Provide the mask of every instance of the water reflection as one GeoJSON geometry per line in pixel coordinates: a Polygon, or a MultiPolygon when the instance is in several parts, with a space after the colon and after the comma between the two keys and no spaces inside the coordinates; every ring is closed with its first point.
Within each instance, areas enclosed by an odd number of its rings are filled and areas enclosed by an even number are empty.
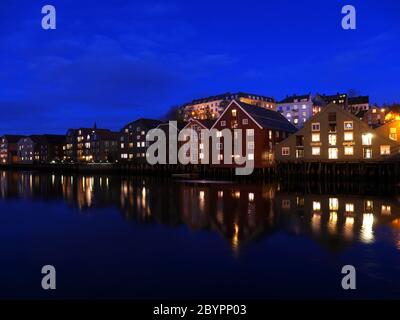
{"type": "Polygon", "coordinates": [[[128,221],[139,221],[143,223],[157,223],[173,226],[184,224],[192,230],[211,230],[221,235],[231,247],[234,252],[238,252],[242,246],[257,239],[279,231],[291,234],[308,236],[329,249],[338,250],[357,242],[369,245],[376,241],[376,229],[381,226],[386,226],[392,230],[394,244],[400,251],[400,204],[396,194],[389,194],[385,191],[379,196],[335,186],[330,190],[325,190],[320,186],[293,189],[293,185],[217,183],[183,182],[148,179],[138,177],[67,175],[26,172],[0,171],[0,199],[21,199],[62,200],[84,213],[94,212],[95,208],[117,207],[128,221]]]}

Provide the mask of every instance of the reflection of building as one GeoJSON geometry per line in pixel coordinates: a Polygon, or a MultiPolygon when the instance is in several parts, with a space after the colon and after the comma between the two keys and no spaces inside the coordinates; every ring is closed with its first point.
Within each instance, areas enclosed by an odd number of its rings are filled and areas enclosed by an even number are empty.
{"type": "Polygon", "coordinates": [[[182,110],[184,114],[184,118],[187,122],[191,118],[203,120],[208,119],[216,119],[220,116],[227,106],[231,100],[235,99],[242,102],[260,107],[266,109],[275,110],[275,103],[274,99],[269,97],[239,92],[240,93],[227,93],[219,95],[195,100],[183,106],[182,110]]]}
{"type": "Polygon", "coordinates": [[[219,151],[219,156],[218,160],[222,163],[217,166],[228,167],[236,167],[234,159],[239,156],[247,157],[247,161],[254,161],[254,167],[259,168],[266,167],[272,164],[275,145],[289,136],[289,134],[296,132],[297,129],[279,113],[268,109],[261,108],[238,101],[233,100],[214,124],[212,128],[220,132],[226,129],[230,130],[232,137],[232,146],[225,145],[223,134],[221,132],[221,142],[216,146],[219,151]],[[235,144],[242,145],[241,155],[234,154],[235,148],[235,144]],[[231,157],[233,164],[226,164],[224,157],[231,157]],[[237,134],[236,130],[242,133],[241,135],[237,134]],[[233,154],[228,154],[230,148],[233,154]],[[251,139],[255,142],[246,142],[251,139]],[[249,150],[246,156],[246,150],[249,150]]]}
{"type": "Polygon", "coordinates": [[[124,162],[146,163],[146,151],[149,144],[146,140],[146,136],[149,131],[156,128],[162,122],[158,120],[141,118],[128,124],[121,130],[120,137],[120,160],[124,162]]]}
{"type": "Polygon", "coordinates": [[[1,137],[0,138],[0,164],[12,164],[17,162],[17,144],[20,139],[24,137],[20,135],[5,135],[1,137]]]}
{"type": "Polygon", "coordinates": [[[309,120],[302,129],[278,145],[276,157],[279,161],[338,161],[383,160],[394,153],[398,153],[398,144],[394,141],[380,134],[380,132],[372,129],[365,123],[340,107],[332,104],[309,120]]]}
{"type": "Polygon", "coordinates": [[[106,129],[98,129],[96,125],[92,128],[69,129],[67,133],[64,153],[66,161],[89,162],[112,162],[118,159],[118,142],[119,134],[106,129]]]}
{"type": "Polygon", "coordinates": [[[63,159],[63,147],[65,143],[65,136],[61,135],[31,135],[33,136],[25,137],[21,138],[18,142],[17,149],[18,149],[17,154],[18,162],[26,164],[39,163],[43,163],[58,162],[63,159]]]}
{"type": "Polygon", "coordinates": [[[313,103],[312,98],[310,93],[305,95],[295,95],[288,97],[277,103],[277,111],[281,113],[286,119],[294,125],[299,128],[303,126],[306,121],[313,116],[313,103]]]}

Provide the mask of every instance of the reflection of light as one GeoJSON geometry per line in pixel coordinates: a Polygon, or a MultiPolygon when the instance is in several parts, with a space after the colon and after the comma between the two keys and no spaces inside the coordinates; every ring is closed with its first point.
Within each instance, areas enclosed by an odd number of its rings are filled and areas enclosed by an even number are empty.
{"type": "Polygon", "coordinates": [[[354,217],[346,217],[345,223],[344,234],[347,239],[351,239],[353,236],[353,231],[354,221],[355,221],[354,217]]]}
{"type": "Polygon", "coordinates": [[[52,185],[56,184],[55,183],[55,175],[52,175],[52,185]]]}
{"type": "Polygon", "coordinates": [[[382,215],[391,215],[391,206],[389,205],[382,205],[381,212],[382,215]]]}
{"type": "Polygon", "coordinates": [[[239,226],[236,222],[234,225],[234,232],[232,240],[232,248],[235,250],[237,250],[239,246],[239,226]]]}
{"type": "Polygon", "coordinates": [[[200,191],[199,195],[199,199],[202,201],[204,201],[205,197],[205,195],[204,191],[200,191]]]}
{"type": "Polygon", "coordinates": [[[248,196],[248,198],[250,202],[254,201],[255,195],[254,197],[254,193],[249,193],[248,196]]]}
{"type": "Polygon", "coordinates": [[[313,205],[313,210],[316,211],[320,211],[321,209],[321,203],[319,202],[315,202],[314,200],[313,205]]]}
{"type": "Polygon", "coordinates": [[[319,214],[313,214],[312,221],[312,228],[315,232],[319,232],[320,230],[321,219],[321,215],[319,214]]]}
{"type": "Polygon", "coordinates": [[[223,198],[224,193],[222,192],[224,191],[218,191],[218,196],[219,198],[223,198]]]}
{"type": "Polygon", "coordinates": [[[329,201],[329,208],[331,211],[335,211],[339,210],[339,202],[337,198],[330,198],[329,201]]]}
{"type": "Polygon", "coordinates": [[[372,214],[364,214],[363,217],[363,222],[362,224],[360,237],[361,241],[365,243],[369,243],[373,242],[374,238],[373,230],[374,220],[374,215],[372,214]]]}
{"type": "Polygon", "coordinates": [[[236,191],[235,193],[234,191],[233,197],[237,199],[240,199],[240,191],[236,191]]]}
{"type": "Polygon", "coordinates": [[[367,211],[372,212],[373,210],[373,201],[367,200],[365,203],[365,211],[367,211]]]}
{"type": "Polygon", "coordinates": [[[338,217],[337,214],[337,212],[331,212],[330,215],[328,224],[328,228],[330,232],[334,234],[336,233],[338,217]]]}

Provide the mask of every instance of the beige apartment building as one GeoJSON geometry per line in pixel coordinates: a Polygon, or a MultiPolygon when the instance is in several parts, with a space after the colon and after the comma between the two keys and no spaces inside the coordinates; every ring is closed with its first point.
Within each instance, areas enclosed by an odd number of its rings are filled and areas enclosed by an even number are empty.
{"type": "Polygon", "coordinates": [[[396,140],[389,138],[390,127],[385,131],[384,129],[376,130],[372,129],[364,122],[339,106],[331,104],[307,121],[302,129],[285,140],[278,145],[276,151],[276,159],[281,162],[345,162],[378,161],[385,160],[394,155],[399,153],[400,145],[396,140]]]}

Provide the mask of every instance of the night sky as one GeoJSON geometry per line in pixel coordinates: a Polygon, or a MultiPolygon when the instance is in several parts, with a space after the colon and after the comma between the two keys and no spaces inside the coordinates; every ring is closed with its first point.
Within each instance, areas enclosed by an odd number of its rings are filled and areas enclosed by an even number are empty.
{"type": "Polygon", "coordinates": [[[65,133],[67,128],[91,126],[96,122],[98,126],[118,130],[125,124],[139,117],[160,117],[171,107],[199,97],[227,92],[244,91],[283,99],[287,94],[317,92],[330,94],[354,89],[361,94],[369,94],[373,103],[400,101],[400,0],[302,1],[285,0],[207,1],[147,1],[117,0],[110,1],[66,0],[0,0],[0,133],[65,133]],[[41,28],[41,7],[47,4],[53,4],[57,10],[57,30],[47,32],[41,28]],[[341,7],[347,4],[353,4],[357,10],[357,30],[342,30],[341,25],[341,7]]]}

